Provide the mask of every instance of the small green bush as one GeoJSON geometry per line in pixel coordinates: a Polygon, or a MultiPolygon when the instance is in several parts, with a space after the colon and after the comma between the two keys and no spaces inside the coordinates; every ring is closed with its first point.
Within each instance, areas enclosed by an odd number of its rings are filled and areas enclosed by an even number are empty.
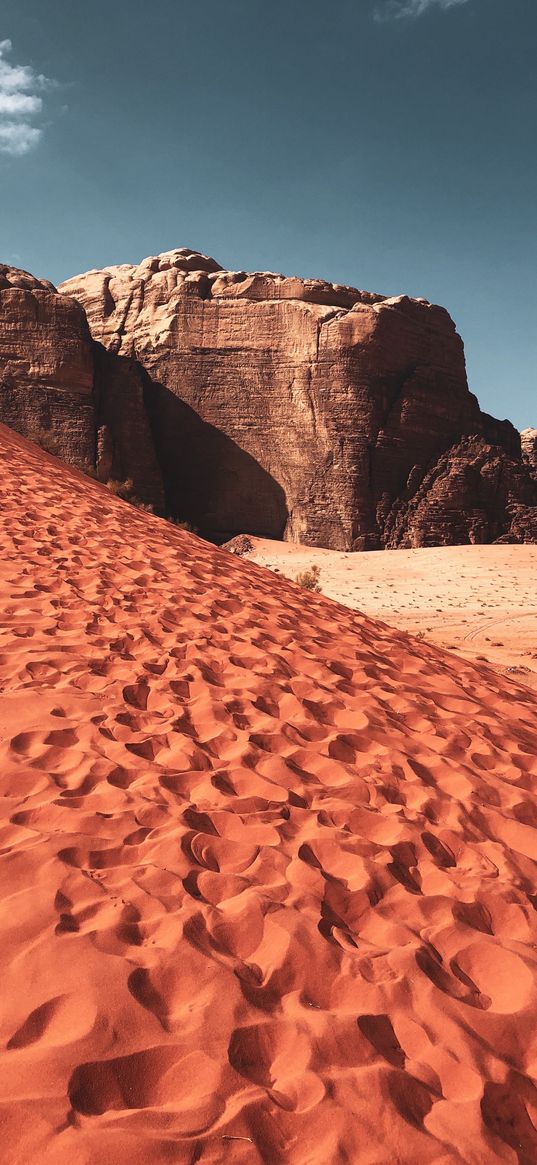
{"type": "Polygon", "coordinates": [[[296,575],[295,580],[296,583],[305,589],[314,592],[321,592],[320,579],[320,567],[316,564],[312,564],[312,566],[296,575]]]}

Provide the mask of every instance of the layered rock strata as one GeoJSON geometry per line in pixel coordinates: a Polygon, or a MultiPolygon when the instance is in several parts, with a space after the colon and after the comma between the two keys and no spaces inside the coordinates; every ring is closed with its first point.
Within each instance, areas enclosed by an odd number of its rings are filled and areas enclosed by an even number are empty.
{"type": "Polygon", "coordinates": [[[318,280],[224,271],[211,258],[183,249],[129,265],[94,271],[68,281],[57,291],[51,283],[14,268],[0,267],[0,419],[54,451],[71,464],[95,467],[100,479],[132,480],[135,493],[159,512],[189,519],[202,533],[220,543],[244,532],[343,549],[366,549],[500,540],[533,541],[537,492],[535,429],[520,436],[512,426],[483,414],[467,385],[463,345],[447,312],[420,299],[390,298],[318,280]]]}
{"type": "Polygon", "coordinates": [[[497,446],[489,444],[481,437],[465,437],[441,456],[431,469],[411,484],[411,489],[392,507],[385,526],[385,545],[389,548],[406,548],[455,544],[480,544],[498,542],[537,543],[537,486],[530,478],[523,463],[497,446]]]}
{"type": "MultiPolygon", "coordinates": [[[[241,531],[343,549],[381,548],[395,538],[393,507],[430,473],[437,459],[467,435],[478,435],[498,449],[494,456],[520,460],[520,437],[511,425],[483,415],[467,384],[463,345],[448,312],[421,299],[389,298],[317,280],[303,280],[272,274],[223,271],[214,260],[187,250],[176,250],[140,263],[89,272],[65,282],[60,290],[79,300],[86,310],[92,333],[109,351],[139,360],[150,378],[146,401],[170,511],[184,513],[208,536],[223,542],[241,531]]],[[[461,524],[436,521],[434,536],[453,543],[461,524]]],[[[427,529],[407,536],[430,544],[427,529]]],[[[499,537],[507,532],[503,519],[497,523],[499,537]]],[[[472,512],[476,499],[467,499],[472,512]]]]}
{"type": "Polygon", "coordinates": [[[93,388],[93,344],[84,310],[76,301],[59,294],[50,282],[38,279],[26,272],[0,265],[0,420],[30,437],[48,433],[56,451],[64,460],[73,464],[93,464],[95,441],[95,404],[93,388]]]}
{"type": "Polygon", "coordinates": [[[92,339],[83,307],[74,299],[58,293],[52,284],[15,268],[0,265],[0,420],[41,444],[70,464],[84,468],[96,468],[99,478],[132,479],[136,494],[160,510],[164,507],[162,481],[155,455],[144,399],[146,377],[142,368],[135,361],[110,354],[92,339]]]}

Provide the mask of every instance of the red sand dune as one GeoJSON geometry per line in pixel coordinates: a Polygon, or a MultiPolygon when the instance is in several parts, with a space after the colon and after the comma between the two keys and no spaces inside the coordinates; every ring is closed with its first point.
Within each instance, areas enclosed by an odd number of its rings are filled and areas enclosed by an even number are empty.
{"type": "Polygon", "coordinates": [[[537,1159],[535,865],[537,698],[528,689],[316,596],[132,508],[2,428],[1,621],[1,794],[1,1116],[3,1165],[155,1165],[232,1162],[307,1165],[498,1161],[528,1165],[537,1159]]]}

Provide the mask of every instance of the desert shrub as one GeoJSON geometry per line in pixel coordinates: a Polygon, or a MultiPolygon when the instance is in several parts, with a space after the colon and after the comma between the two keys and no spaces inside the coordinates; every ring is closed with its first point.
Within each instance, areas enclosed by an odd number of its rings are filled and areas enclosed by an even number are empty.
{"type": "MultiPolygon", "coordinates": [[[[129,478],[124,481],[110,479],[104,483],[110,492],[121,499],[126,501],[142,511],[153,514],[154,506],[144,501],[135,494],[133,480],[129,478]]],[[[26,433],[27,439],[33,442],[46,452],[53,455],[59,456],[60,452],[57,439],[53,431],[36,426],[28,429],[26,433]]],[[[92,480],[101,481],[97,469],[87,461],[82,461],[78,463],[74,462],[74,467],[92,480]]],[[[183,523],[181,528],[194,529],[187,523],[183,523]]]]}
{"type": "Polygon", "coordinates": [[[298,573],[295,577],[295,582],[307,590],[314,592],[321,592],[320,579],[320,567],[316,564],[312,564],[312,566],[303,571],[298,573]]]}
{"type": "Polygon", "coordinates": [[[134,493],[134,484],[131,478],[124,481],[119,481],[114,479],[110,479],[105,483],[106,487],[111,493],[125,501],[130,501],[134,493]]]}
{"type": "Polygon", "coordinates": [[[197,529],[187,520],[173,517],[169,517],[167,520],[177,528],[191,533],[197,533],[197,529]]]}
{"type": "Polygon", "coordinates": [[[131,478],[124,481],[118,481],[114,479],[109,479],[105,484],[107,489],[116,496],[144,512],[150,513],[154,513],[154,509],[152,505],[137,496],[134,491],[134,484],[131,478]]]}

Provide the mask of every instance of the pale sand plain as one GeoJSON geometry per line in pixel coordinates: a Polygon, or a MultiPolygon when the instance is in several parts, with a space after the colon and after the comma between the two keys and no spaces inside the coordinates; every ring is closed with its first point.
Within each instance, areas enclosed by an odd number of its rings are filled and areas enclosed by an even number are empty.
{"type": "Polygon", "coordinates": [[[252,538],[253,552],[248,554],[249,559],[292,578],[315,563],[321,569],[320,582],[322,593],[352,609],[357,609],[470,659],[491,664],[495,669],[533,688],[537,688],[537,545],[462,546],[373,552],[354,554],[252,538]]]}
{"type": "Polygon", "coordinates": [[[222,1165],[372,1165],[461,1162],[530,1165],[537,1157],[537,1004],[536,851],[537,697],[511,680],[330,601],[137,511],[2,428],[1,443],[0,795],[0,1120],[2,1165],[222,1165]]]}

